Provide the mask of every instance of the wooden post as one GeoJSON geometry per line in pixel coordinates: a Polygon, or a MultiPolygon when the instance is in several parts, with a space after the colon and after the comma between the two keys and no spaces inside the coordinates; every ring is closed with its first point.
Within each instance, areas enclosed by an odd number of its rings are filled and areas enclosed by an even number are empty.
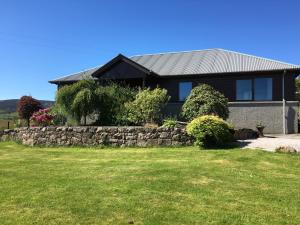
{"type": "Polygon", "coordinates": [[[7,129],[10,129],[10,122],[8,120],[7,129]]]}

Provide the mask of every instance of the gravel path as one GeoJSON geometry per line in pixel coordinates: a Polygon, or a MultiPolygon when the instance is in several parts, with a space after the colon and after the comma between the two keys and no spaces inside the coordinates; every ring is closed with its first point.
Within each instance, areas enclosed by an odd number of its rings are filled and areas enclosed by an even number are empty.
{"type": "Polygon", "coordinates": [[[241,140],[237,141],[239,142],[241,147],[245,148],[249,148],[253,149],[257,148],[261,148],[268,151],[274,151],[277,147],[284,146],[289,146],[295,148],[299,153],[300,151],[300,135],[287,135],[283,136],[269,136],[261,138],[255,139],[241,140]]]}

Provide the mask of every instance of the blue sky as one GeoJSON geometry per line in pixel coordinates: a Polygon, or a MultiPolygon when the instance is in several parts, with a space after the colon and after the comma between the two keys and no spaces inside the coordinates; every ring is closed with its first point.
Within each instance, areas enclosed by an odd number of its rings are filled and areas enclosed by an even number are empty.
{"type": "Polygon", "coordinates": [[[119,53],[129,56],[137,54],[216,48],[222,48],[279,60],[300,65],[300,1],[259,0],[243,1],[220,0],[216,1],[184,0],[163,1],[121,0],[116,1],[84,0],[69,1],[65,0],[28,0],[24,1],[10,0],[0,0],[0,99],[17,98],[23,95],[31,95],[36,98],[54,100],[56,86],[47,82],[52,79],[99,65],[110,59],[119,53]]]}

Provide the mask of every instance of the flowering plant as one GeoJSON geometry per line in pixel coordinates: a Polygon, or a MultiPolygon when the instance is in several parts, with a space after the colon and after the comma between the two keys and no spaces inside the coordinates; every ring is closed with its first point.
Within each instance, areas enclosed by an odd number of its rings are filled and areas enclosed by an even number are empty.
{"type": "Polygon", "coordinates": [[[54,117],[50,113],[50,108],[45,108],[47,109],[41,109],[33,114],[31,118],[31,119],[36,125],[43,126],[47,126],[51,124],[54,117]]]}

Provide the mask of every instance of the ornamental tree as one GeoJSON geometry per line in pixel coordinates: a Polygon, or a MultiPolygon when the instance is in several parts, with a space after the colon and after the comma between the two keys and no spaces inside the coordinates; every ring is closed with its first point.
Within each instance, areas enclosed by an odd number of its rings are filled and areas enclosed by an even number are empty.
{"type": "Polygon", "coordinates": [[[96,97],[94,91],[88,88],[85,88],[81,90],[75,95],[72,103],[71,106],[72,111],[77,121],[80,121],[82,117],[84,120],[84,125],[86,125],[87,117],[89,115],[94,112],[96,101],[96,97]]]}
{"type": "Polygon", "coordinates": [[[27,125],[29,128],[30,124],[30,119],[34,112],[35,112],[43,108],[42,104],[37,100],[33,98],[30,96],[22,96],[18,102],[17,105],[17,110],[20,118],[25,120],[27,121],[27,125]]]}
{"type": "Polygon", "coordinates": [[[228,118],[229,114],[228,105],[228,100],[223,94],[216,90],[212,87],[206,84],[202,84],[192,89],[192,90],[182,107],[182,116],[189,121],[199,116],[206,115],[216,115],[220,117],[224,120],[228,118]]]}
{"type": "Polygon", "coordinates": [[[84,119],[84,124],[86,124],[86,117],[95,111],[95,107],[97,103],[95,95],[95,91],[97,87],[97,85],[94,80],[86,79],[70,85],[64,86],[58,90],[56,97],[56,103],[55,107],[60,109],[60,110],[65,116],[70,117],[76,119],[77,123],[80,123],[82,118],[84,119]]]}
{"type": "Polygon", "coordinates": [[[55,109],[70,120],[71,119],[75,119],[77,123],[80,123],[82,118],[85,124],[88,116],[98,116],[97,123],[103,125],[114,125],[125,124],[127,119],[124,115],[125,108],[124,104],[129,101],[133,100],[136,93],[133,89],[118,84],[105,82],[103,85],[91,79],[85,79],[73,84],[64,86],[59,89],[56,96],[56,100],[55,109]]]}

